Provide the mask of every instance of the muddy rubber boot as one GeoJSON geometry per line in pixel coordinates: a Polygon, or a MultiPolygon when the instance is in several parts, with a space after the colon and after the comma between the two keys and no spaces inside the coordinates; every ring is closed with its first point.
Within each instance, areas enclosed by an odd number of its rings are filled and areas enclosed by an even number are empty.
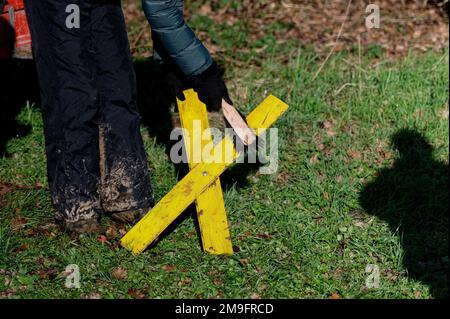
{"type": "Polygon", "coordinates": [[[115,221],[122,224],[127,224],[134,225],[141,219],[149,212],[151,208],[147,209],[140,209],[127,211],[117,212],[111,214],[111,218],[115,221]]]}
{"type": "Polygon", "coordinates": [[[101,234],[104,230],[97,219],[84,219],[86,220],[81,220],[73,222],[64,222],[60,224],[64,231],[66,231],[71,238],[77,237],[82,234],[88,234],[86,235],[95,234],[101,234]]]}

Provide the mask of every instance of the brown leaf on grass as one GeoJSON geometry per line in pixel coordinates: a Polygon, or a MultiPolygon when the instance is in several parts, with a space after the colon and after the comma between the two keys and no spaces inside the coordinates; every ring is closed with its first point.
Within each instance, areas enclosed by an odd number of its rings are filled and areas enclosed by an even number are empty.
{"type": "Polygon", "coordinates": [[[18,230],[24,229],[26,225],[28,220],[24,217],[17,217],[13,219],[12,218],[10,225],[11,230],[15,232],[20,231],[18,230]]]}
{"type": "Polygon", "coordinates": [[[354,223],[354,227],[355,226],[359,228],[367,228],[368,226],[368,224],[366,222],[362,221],[357,221],[354,223]]]}
{"type": "Polygon", "coordinates": [[[337,135],[337,133],[333,130],[327,130],[326,133],[329,137],[333,137],[337,135]]]}
{"type": "Polygon", "coordinates": [[[22,286],[19,286],[19,290],[20,292],[24,292],[28,290],[28,286],[24,285],[20,285],[22,286]]]}
{"type": "Polygon", "coordinates": [[[332,121],[326,120],[319,123],[319,127],[324,130],[327,136],[332,137],[336,135],[338,135],[337,134],[334,129],[334,124],[332,121]]]}
{"type": "Polygon", "coordinates": [[[310,164],[315,164],[319,163],[319,158],[318,154],[315,154],[314,156],[310,158],[310,161],[309,159],[310,164]]]}
{"type": "Polygon", "coordinates": [[[13,188],[11,184],[7,184],[0,182],[0,196],[2,196],[10,192],[13,188]]]}
{"type": "Polygon", "coordinates": [[[332,122],[331,122],[327,120],[320,122],[319,125],[322,129],[326,129],[327,130],[332,128],[333,126],[332,122]]]}
{"type": "Polygon", "coordinates": [[[207,48],[209,52],[213,55],[224,51],[224,49],[219,46],[209,42],[210,41],[206,41],[204,44],[207,48]]]}
{"type": "Polygon", "coordinates": [[[333,299],[338,300],[336,299],[341,299],[341,296],[336,292],[334,293],[332,293],[330,297],[329,298],[329,299],[333,299]]]}
{"type": "Polygon", "coordinates": [[[34,228],[30,228],[32,229],[28,229],[26,232],[26,236],[29,237],[33,237],[39,234],[38,230],[34,228]]]}
{"type": "Polygon", "coordinates": [[[109,238],[114,239],[116,238],[117,234],[117,232],[114,226],[110,226],[106,231],[106,234],[109,238]]]}
{"type": "Polygon", "coordinates": [[[286,184],[292,177],[292,175],[287,171],[281,171],[277,176],[276,178],[278,183],[282,184],[286,184]]]}
{"type": "Polygon", "coordinates": [[[255,299],[253,300],[260,299],[261,299],[261,296],[260,295],[256,293],[252,293],[250,297],[250,299],[255,299]]]}
{"type": "Polygon", "coordinates": [[[124,236],[127,232],[126,229],[122,228],[119,228],[118,233],[119,231],[120,236],[124,236]]]}
{"type": "Polygon", "coordinates": [[[9,287],[12,282],[12,278],[6,277],[5,276],[4,285],[4,286],[9,287]]]}
{"type": "Polygon", "coordinates": [[[36,181],[35,187],[38,189],[44,188],[45,186],[43,183],[38,181],[37,183],[36,181]]]}
{"type": "Polygon", "coordinates": [[[170,272],[175,270],[177,268],[173,265],[165,265],[161,267],[164,271],[170,272]]]}
{"type": "Polygon", "coordinates": [[[57,277],[58,273],[58,271],[54,269],[43,269],[38,272],[40,278],[43,279],[49,279],[51,280],[57,277]]]}
{"type": "Polygon", "coordinates": [[[238,235],[238,239],[242,241],[247,239],[252,236],[252,233],[250,231],[246,231],[245,233],[239,236],[238,235]]]}
{"type": "Polygon", "coordinates": [[[263,271],[260,267],[255,267],[255,269],[254,270],[256,274],[261,275],[262,275],[263,271]]]}
{"type": "Polygon", "coordinates": [[[121,267],[116,267],[118,268],[113,269],[112,274],[113,278],[114,278],[118,280],[125,280],[127,277],[127,271],[121,267]]]}
{"type": "Polygon", "coordinates": [[[210,4],[207,3],[203,5],[198,9],[197,13],[200,15],[204,16],[208,15],[212,13],[212,9],[210,4]]]}
{"type": "Polygon", "coordinates": [[[44,225],[38,227],[40,233],[45,236],[48,237],[56,237],[56,233],[57,234],[59,229],[57,225],[52,223],[44,225]]]}
{"type": "Polygon", "coordinates": [[[362,155],[361,152],[352,150],[348,149],[350,150],[347,150],[347,154],[353,159],[359,160],[362,159],[362,155]]]}
{"type": "Polygon", "coordinates": [[[325,146],[323,143],[319,143],[317,146],[317,148],[320,152],[321,151],[325,150],[326,147],[325,146]]]}
{"type": "Polygon", "coordinates": [[[24,243],[22,244],[18,247],[13,250],[13,253],[17,253],[28,250],[29,249],[29,245],[28,243],[24,243]]]}
{"type": "Polygon", "coordinates": [[[17,290],[15,289],[8,289],[8,290],[0,292],[0,299],[7,298],[11,298],[16,294],[17,290]]]}
{"type": "Polygon", "coordinates": [[[102,299],[101,295],[98,293],[92,293],[86,297],[88,298],[86,299],[97,299],[95,300],[99,299],[102,299]]]}
{"type": "Polygon", "coordinates": [[[219,278],[215,278],[213,281],[214,285],[218,286],[222,286],[224,284],[222,280],[219,278]]]}
{"type": "Polygon", "coordinates": [[[240,261],[241,265],[245,266],[249,264],[249,259],[247,258],[242,259],[238,260],[240,261]]]}
{"type": "Polygon", "coordinates": [[[387,268],[389,269],[384,269],[381,273],[383,277],[387,280],[391,282],[395,282],[401,277],[405,274],[404,273],[397,271],[393,269],[387,268]]]}
{"type": "Polygon", "coordinates": [[[442,119],[447,120],[449,119],[449,108],[447,104],[446,106],[444,106],[440,111],[439,109],[439,113],[442,119]]]}
{"type": "Polygon", "coordinates": [[[246,86],[237,86],[235,90],[236,93],[235,93],[240,100],[244,102],[248,99],[248,87],[246,86]]]}
{"type": "Polygon", "coordinates": [[[146,297],[148,290],[146,289],[140,289],[130,288],[128,291],[128,295],[134,299],[146,299],[146,297]]]}
{"type": "Polygon", "coordinates": [[[101,235],[97,237],[97,240],[102,243],[109,243],[108,240],[108,239],[105,235],[101,235]]]}
{"type": "Polygon", "coordinates": [[[267,233],[262,233],[255,235],[259,238],[264,239],[272,239],[273,237],[273,236],[267,233]]]}
{"type": "Polygon", "coordinates": [[[179,282],[179,286],[180,285],[188,286],[192,281],[192,279],[191,278],[187,278],[182,280],[179,282]]]}
{"type": "Polygon", "coordinates": [[[338,268],[335,269],[333,273],[333,276],[337,277],[341,276],[344,272],[344,270],[343,269],[338,267],[338,268]]]}

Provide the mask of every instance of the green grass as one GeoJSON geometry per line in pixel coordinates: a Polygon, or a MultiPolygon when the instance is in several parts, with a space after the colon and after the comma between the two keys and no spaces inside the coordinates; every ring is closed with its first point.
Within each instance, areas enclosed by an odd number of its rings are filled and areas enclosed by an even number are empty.
{"type": "MultiPolygon", "coordinates": [[[[104,298],[131,298],[140,294],[149,298],[248,298],[256,294],[264,298],[327,298],[334,294],[344,298],[419,298],[448,297],[448,112],[448,53],[429,53],[421,56],[411,55],[400,61],[387,62],[373,57],[373,48],[363,49],[361,63],[357,55],[343,52],[333,56],[315,79],[321,61],[309,48],[298,48],[294,42],[274,47],[270,36],[266,39],[269,49],[260,55],[231,50],[232,32],[220,33],[220,26],[214,26],[211,32],[217,43],[227,50],[220,57],[227,67],[227,78],[235,103],[245,112],[249,112],[268,92],[284,99],[291,108],[277,124],[280,135],[280,168],[276,175],[266,176],[253,172],[243,175],[245,164],[234,168],[227,176],[225,199],[236,253],[231,257],[216,257],[202,253],[192,217],[187,218],[155,247],[136,257],[118,246],[119,234],[108,234],[109,243],[102,243],[94,237],[82,237],[76,242],[52,226],[52,210],[46,182],[43,130],[39,108],[28,106],[23,108],[16,120],[33,128],[27,136],[11,139],[7,145],[8,156],[0,158],[0,181],[28,187],[15,188],[0,200],[0,292],[13,291],[12,298],[75,298],[99,295],[104,298]],[[81,289],[65,289],[63,273],[68,264],[78,264],[81,272],[81,289]],[[376,264],[381,271],[380,288],[368,289],[365,285],[367,264],[376,264]],[[14,231],[10,224],[20,216],[26,218],[25,228],[14,231]],[[111,274],[117,266],[127,271],[126,279],[117,279],[111,274]]],[[[165,148],[152,131],[142,127],[157,201],[177,183],[177,171],[167,158],[165,148]]],[[[207,29],[212,22],[193,16],[193,26],[207,29]]],[[[245,43],[252,50],[265,45],[263,41],[255,44],[245,43]]],[[[106,218],[102,220],[108,228],[110,221],[106,218]]]]}

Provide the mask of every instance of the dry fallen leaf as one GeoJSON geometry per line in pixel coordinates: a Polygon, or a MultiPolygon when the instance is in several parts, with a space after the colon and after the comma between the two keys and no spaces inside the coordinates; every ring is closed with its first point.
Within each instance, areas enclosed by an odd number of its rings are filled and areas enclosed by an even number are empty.
{"type": "Polygon", "coordinates": [[[317,154],[314,155],[314,156],[310,158],[309,162],[311,163],[309,164],[315,164],[319,163],[319,159],[317,154]]]}
{"type": "Polygon", "coordinates": [[[86,298],[89,299],[100,299],[102,298],[100,294],[98,293],[92,293],[86,298]]]}
{"type": "Polygon", "coordinates": [[[127,277],[127,271],[124,269],[120,267],[113,269],[112,274],[113,278],[120,280],[125,280],[127,277]]]}
{"type": "Polygon", "coordinates": [[[40,270],[38,273],[41,279],[51,279],[51,280],[57,277],[58,273],[58,271],[54,269],[42,269],[44,270],[40,270]]]}
{"type": "Polygon", "coordinates": [[[162,269],[165,271],[169,271],[167,272],[172,271],[173,271],[177,268],[173,265],[164,265],[163,267],[162,265],[162,269]]]}
{"type": "Polygon", "coordinates": [[[214,285],[218,286],[222,286],[223,285],[223,281],[219,278],[215,278],[213,281],[214,285]]]}
{"type": "Polygon", "coordinates": [[[101,235],[99,236],[98,236],[97,240],[100,242],[104,243],[108,243],[108,240],[106,236],[105,235],[101,235]]]}
{"type": "Polygon", "coordinates": [[[29,245],[28,243],[24,243],[22,244],[18,247],[13,250],[13,253],[18,253],[29,249],[29,245]]]}
{"type": "Polygon", "coordinates": [[[122,228],[121,227],[118,231],[120,235],[120,236],[124,236],[127,232],[126,229],[122,228]]]}
{"type": "Polygon", "coordinates": [[[261,296],[260,295],[256,293],[252,293],[250,297],[250,299],[261,299],[261,296]]]}
{"type": "Polygon", "coordinates": [[[349,150],[347,150],[347,154],[353,159],[355,159],[359,160],[363,157],[362,156],[361,152],[357,151],[349,150]]]}
{"type": "Polygon", "coordinates": [[[354,223],[354,227],[355,226],[359,228],[367,228],[368,226],[368,224],[366,222],[362,221],[357,221],[354,223]]]}
{"type": "Polygon", "coordinates": [[[341,299],[341,296],[337,293],[332,293],[329,299],[341,299]]]}
{"type": "Polygon", "coordinates": [[[146,297],[147,292],[146,290],[131,288],[128,291],[128,295],[135,299],[145,299],[146,297]]]}
{"type": "Polygon", "coordinates": [[[264,239],[272,239],[273,237],[273,236],[267,233],[262,233],[255,235],[259,238],[264,239]]]}
{"type": "Polygon", "coordinates": [[[449,111],[448,107],[449,106],[445,107],[439,111],[440,115],[443,118],[441,119],[448,120],[449,118],[449,111]]]}
{"type": "Polygon", "coordinates": [[[21,229],[24,229],[27,223],[27,219],[24,217],[17,217],[13,219],[12,219],[10,224],[11,230],[16,232],[17,231],[21,229]]]}
{"type": "Polygon", "coordinates": [[[11,191],[13,188],[11,184],[4,184],[0,182],[0,196],[2,196],[11,191]]]}
{"type": "Polygon", "coordinates": [[[243,259],[241,259],[239,260],[242,265],[244,266],[249,264],[249,259],[247,258],[243,259]]]}
{"type": "Polygon", "coordinates": [[[197,13],[200,15],[204,16],[209,15],[212,11],[211,5],[209,4],[205,4],[203,5],[198,9],[197,13]]]}

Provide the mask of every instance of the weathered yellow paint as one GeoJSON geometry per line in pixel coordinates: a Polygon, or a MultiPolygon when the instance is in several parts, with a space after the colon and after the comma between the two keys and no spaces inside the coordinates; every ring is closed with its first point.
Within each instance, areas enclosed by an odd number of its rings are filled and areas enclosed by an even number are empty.
{"type": "MultiPolygon", "coordinates": [[[[231,255],[233,251],[230,232],[224,202],[220,179],[216,179],[206,190],[197,197],[196,202],[197,214],[204,251],[212,254],[221,255],[231,255]]],[[[193,160],[194,156],[194,134],[201,134],[209,128],[208,117],[206,107],[198,98],[197,93],[193,90],[184,91],[185,101],[178,101],[178,107],[182,126],[185,130],[185,145],[190,169],[193,169],[198,164],[193,160]],[[195,122],[197,127],[193,128],[195,122]],[[194,132],[198,130],[201,132],[194,132]]],[[[211,134],[205,134],[201,140],[201,151],[208,143],[212,143],[211,134]]]]}
{"type": "Polygon", "coordinates": [[[256,135],[259,135],[272,126],[287,109],[288,109],[288,105],[281,100],[274,96],[270,95],[256,108],[246,117],[247,125],[255,131],[256,135]]]}
{"type": "MultiPolygon", "coordinates": [[[[223,140],[216,145],[211,155],[203,159],[204,162],[197,165],[145,216],[121,239],[121,245],[137,254],[141,252],[157,238],[180,214],[204,192],[210,185],[214,183],[227,167],[231,166],[231,160],[235,160],[240,154],[235,151],[233,142],[227,135],[223,140]],[[225,160],[219,161],[213,161],[218,153],[225,160]]],[[[285,103],[273,96],[269,96],[266,100],[251,113],[247,118],[247,122],[250,128],[254,129],[256,134],[260,134],[269,127],[286,111],[288,107],[285,103]]]]}

